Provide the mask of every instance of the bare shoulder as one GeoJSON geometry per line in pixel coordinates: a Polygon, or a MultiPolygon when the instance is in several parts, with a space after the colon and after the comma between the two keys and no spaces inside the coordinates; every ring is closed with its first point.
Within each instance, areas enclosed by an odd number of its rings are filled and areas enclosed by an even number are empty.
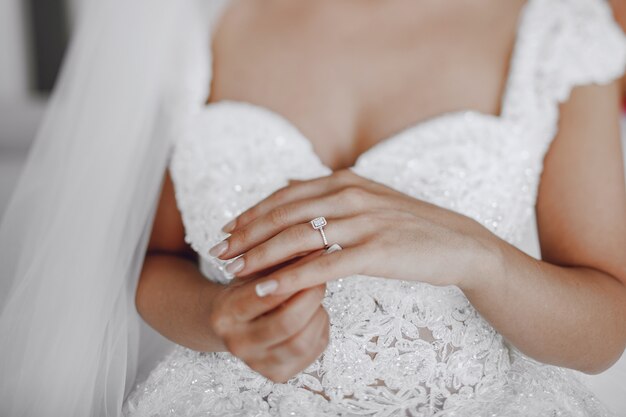
{"type": "Polygon", "coordinates": [[[542,256],[544,260],[564,266],[582,266],[597,269],[617,277],[626,282],[626,191],[619,125],[620,113],[620,89],[617,81],[609,85],[591,85],[574,89],[568,102],[562,105],[558,133],[545,158],[537,202],[537,220],[542,256]]]}

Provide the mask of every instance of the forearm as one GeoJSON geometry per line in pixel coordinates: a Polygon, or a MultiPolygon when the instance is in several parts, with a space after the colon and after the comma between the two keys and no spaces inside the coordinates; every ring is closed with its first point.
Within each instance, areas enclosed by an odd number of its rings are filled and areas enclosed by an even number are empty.
{"type": "Polygon", "coordinates": [[[475,279],[468,279],[461,287],[468,298],[485,319],[489,321],[503,336],[524,353],[540,361],[576,369],[589,373],[597,373],[609,367],[622,353],[626,339],[626,288],[620,281],[610,275],[590,268],[578,267],[562,267],[534,259],[504,241],[493,239],[476,259],[475,279]]]}
{"type": "Polygon", "coordinates": [[[136,295],[136,305],[139,313],[146,322],[165,337],[179,344],[198,351],[226,351],[221,341],[211,330],[209,324],[209,317],[212,297],[219,291],[220,284],[213,283],[202,276],[193,261],[178,256],[165,254],[149,254],[145,260],[136,295]]]}

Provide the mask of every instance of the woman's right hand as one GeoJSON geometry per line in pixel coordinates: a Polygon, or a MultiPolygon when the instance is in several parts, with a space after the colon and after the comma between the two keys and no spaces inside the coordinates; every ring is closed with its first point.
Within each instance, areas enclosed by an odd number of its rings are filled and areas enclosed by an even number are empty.
{"type": "MultiPolygon", "coordinates": [[[[186,243],[184,226],[176,203],[173,183],[167,170],[143,267],[136,292],[136,304],[138,312],[151,327],[170,340],[195,351],[214,352],[229,350],[261,374],[275,381],[284,381],[304,369],[320,355],[327,343],[329,327],[328,317],[321,305],[325,287],[320,286],[289,295],[260,297],[255,293],[256,277],[238,278],[226,286],[207,280],[199,270],[195,251],[186,243]]],[[[325,253],[321,250],[275,268],[288,268],[325,253]]]]}
{"type": "Polygon", "coordinates": [[[329,337],[329,318],[321,303],[325,293],[325,285],[319,285],[288,295],[259,297],[256,292],[253,278],[236,279],[217,293],[212,294],[212,299],[209,323],[214,334],[221,339],[224,345],[231,353],[244,361],[248,366],[274,382],[284,382],[309,366],[326,348],[329,337]]]}

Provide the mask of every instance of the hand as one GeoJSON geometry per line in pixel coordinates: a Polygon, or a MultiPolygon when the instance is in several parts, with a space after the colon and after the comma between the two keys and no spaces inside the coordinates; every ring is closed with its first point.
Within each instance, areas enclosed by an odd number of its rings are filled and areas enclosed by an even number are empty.
{"type": "MultiPolygon", "coordinates": [[[[222,339],[223,343],[230,352],[241,359],[251,368],[275,382],[284,382],[310,365],[323,351],[328,343],[329,333],[329,318],[321,303],[325,293],[325,284],[317,285],[294,293],[259,298],[253,279],[236,279],[213,298],[212,307],[209,321],[212,332],[222,339]]],[[[319,252],[311,254],[308,259],[319,257],[319,252]]]]}
{"type": "Polygon", "coordinates": [[[346,169],[323,178],[307,181],[295,181],[245,212],[223,229],[232,235],[210,251],[224,260],[244,254],[229,267],[235,275],[242,276],[279,264],[324,246],[320,234],[308,222],[317,216],[325,216],[329,223],[324,229],[330,244],[337,242],[344,250],[278,270],[263,278],[263,282],[276,281],[275,294],[283,294],[314,286],[327,281],[356,274],[426,282],[436,285],[470,285],[470,280],[480,277],[481,257],[493,235],[479,223],[465,216],[413,198],[380,184],[361,177],[346,169]]]}

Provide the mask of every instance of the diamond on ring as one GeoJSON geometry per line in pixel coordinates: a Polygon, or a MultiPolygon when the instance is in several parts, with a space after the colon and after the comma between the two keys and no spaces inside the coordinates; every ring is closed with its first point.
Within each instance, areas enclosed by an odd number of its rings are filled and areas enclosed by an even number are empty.
{"type": "Polygon", "coordinates": [[[327,221],[326,221],[325,217],[317,217],[310,222],[313,227],[313,228],[317,230],[322,228],[327,225],[327,221]]]}
{"type": "Polygon", "coordinates": [[[323,229],[327,224],[325,217],[318,217],[310,221],[310,223],[315,230],[319,230],[320,233],[322,237],[324,245],[324,248],[328,248],[328,242],[325,233],[323,229]]]}

